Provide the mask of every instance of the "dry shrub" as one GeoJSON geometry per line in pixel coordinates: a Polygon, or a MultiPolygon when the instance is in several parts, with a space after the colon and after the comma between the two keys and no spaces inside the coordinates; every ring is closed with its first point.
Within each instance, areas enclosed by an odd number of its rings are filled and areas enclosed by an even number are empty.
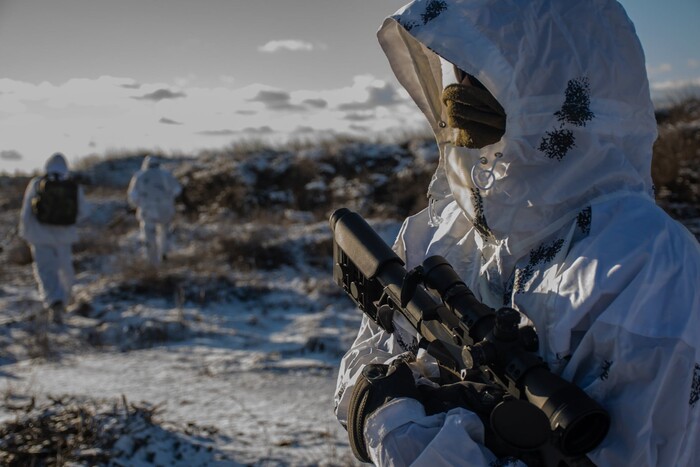
{"type": "Polygon", "coordinates": [[[129,267],[122,269],[123,281],[119,285],[118,290],[130,296],[142,296],[175,297],[180,291],[180,287],[184,284],[186,280],[178,274],[172,274],[167,271],[161,271],[147,263],[139,260],[131,262],[129,267]]]}
{"type": "Polygon", "coordinates": [[[27,243],[19,237],[12,238],[12,240],[6,250],[6,259],[8,264],[23,266],[31,264],[33,261],[31,250],[27,243]]]}
{"type": "Polygon", "coordinates": [[[6,212],[12,210],[18,210],[21,208],[25,190],[31,178],[27,176],[8,176],[0,175],[0,211],[6,212]]]}
{"type": "Polygon", "coordinates": [[[434,170],[433,166],[413,166],[391,176],[386,185],[378,188],[375,192],[375,202],[371,214],[375,214],[383,217],[401,219],[417,212],[427,207],[428,200],[426,193],[434,170]]]}
{"type": "Polygon", "coordinates": [[[194,176],[190,174],[184,174],[180,180],[183,185],[182,201],[187,212],[206,212],[213,208],[225,208],[237,213],[246,206],[247,189],[237,176],[229,171],[208,172],[202,176],[194,176]]]}
{"type": "Polygon", "coordinates": [[[302,250],[305,262],[314,267],[330,270],[332,266],[333,244],[333,240],[329,234],[327,237],[319,238],[312,238],[307,240],[302,246],[302,250]]]}
{"type": "Polygon", "coordinates": [[[60,400],[54,401],[42,407],[35,408],[33,398],[24,415],[0,428],[0,438],[2,442],[0,449],[0,461],[7,466],[54,465],[73,462],[104,463],[109,460],[108,452],[103,450],[104,444],[113,444],[117,439],[102,440],[103,426],[92,407],[82,404],[60,400]]]}
{"type": "Polygon", "coordinates": [[[87,235],[82,235],[77,242],[73,244],[72,252],[77,255],[84,254],[94,256],[101,256],[115,253],[115,250],[119,249],[119,238],[121,237],[121,233],[117,233],[109,229],[105,229],[98,232],[87,235]]]}
{"type": "MultiPolygon", "coordinates": [[[[199,441],[176,431],[168,431],[161,427],[157,415],[159,407],[143,403],[128,403],[123,395],[120,403],[101,402],[66,396],[61,396],[38,405],[33,397],[23,406],[11,406],[6,403],[5,408],[16,412],[16,418],[0,426],[0,464],[12,467],[29,466],[96,465],[126,465],[138,462],[139,455],[145,453],[148,460],[149,441],[156,437],[163,441],[167,440],[175,451],[172,456],[176,459],[185,458],[206,447],[198,445],[199,441]]],[[[200,428],[195,425],[189,429],[196,436],[200,428]]]]}
{"type": "Polygon", "coordinates": [[[170,260],[160,269],[155,268],[142,259],[132,259],[121,263],[121,277],[99,297],[93,297],[93,301],[104,298],[109,301],[116,299],[125,299],[132,300],[140,298],[158,297],[172,302],[174,306],[179,306],[186,302],[193,303],[203,306],[212,302],[222,302],[239,296],[240,289],[232,277],[217,270],[219,262],[223,263],[223,259],[216,259],[212,256],[205,258],[196,255],[192,257],[178,257],[174,260],[170,260]]]}
{"type": "Polygon", "coordinates": [[[700,212],[700,98],[689,98],[676,104],[656,117],[661,123],[659,127],[659,136],[654,145],[654,155],[652,163],[652,176],[656,187],[659,203],[676,217],[697,216],[700,212]]]}
{"type": "Polygon", "coordinates": [[[44,360],[48,360],[56,356],[51,341],[49,334],[49,321],[51,318],[49,310],[41,310],[34,315],[34,319],[29,331],[30,337],[27,342],[27,354],[30,358],[44,360]]]}
{"type": "Polygon", "coordinates": [[[185,187],[185,203],[189,212],[210,213],[225,210],[241,219],[256,220],[278,217],[286,210],[310,212],[317,219],[325,218],[337,206],[350,206],[367,213],[401,218],[426,206],[425,193],[434,169],[434,161],[427,161],[410,148],[412,141],[401,144],[374,143],[338,140],[325,142],[312,149],[306,148],[299,152],[261,148],[255,153],[208,153],[196,163],[182,168],[177,174],[185,187]]]}
{"type": "Polygon", "coordinates": [[[258,269],[267,270],[277,269],[283,266],[288,266],[293,265],[294,260],[286,249],[277,241],[273,239],[262,230],[257,230],[232,237],[224,238],[218,240],[218,247],[227,262],[235,269],[247,271],[258,269]]]}

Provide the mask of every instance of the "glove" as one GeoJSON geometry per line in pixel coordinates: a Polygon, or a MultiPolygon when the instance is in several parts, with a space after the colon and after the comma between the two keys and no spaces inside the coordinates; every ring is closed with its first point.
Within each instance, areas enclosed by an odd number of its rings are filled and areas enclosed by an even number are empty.
{"type": "Polygon", "coordinates": [[[464,381],[437,387],[419,385],[424,407],[427,415],[448,411],[456,407],[462,407],[476,414],[485,426],[485,444],[499,457],[517,457],[529,460],[528,465],[540,465],[535,462],[539,455],[536,451],[547,442],[550,432],[549,420],[543,412],[526,401],[514,399],[498,386],[470,381],[464,381]]]}
{"type": "Polygon", "coordinates": [[[348,419],[348,432],[351,449],[356,458],[364,462],[371,462],[366,446],[364,435],[364,429],[366,420],[375,410],[396,398],[411,398],[421,401],[422,395],[416,386],[412,371],[405,360],[398,359],[389,364],[370,364],[364,367],[355,385],[349,402],[348,419]]]}

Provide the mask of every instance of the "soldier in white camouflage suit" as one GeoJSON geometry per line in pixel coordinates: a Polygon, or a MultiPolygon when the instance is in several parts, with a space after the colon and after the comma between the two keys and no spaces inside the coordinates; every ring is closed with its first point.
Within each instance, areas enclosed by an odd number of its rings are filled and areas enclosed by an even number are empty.
{"type": "MultiPolygon", "coordinates": [[[[411,270],[432,254],[446,257],[478,299],[493,308],[511,307],[522,313],[522,324],[533,323],[540,339],[539,353],[555,373],[579,386],[607,410],[612,420],[609,434],[587,457],[598,466],[700,466],[700,249],[695,238],[655,204],[650,169],[653,145],[657,132],[642,48],[624,9],[614,0],[416,0],[386,20],[377,34],[396,76],[428,119],[440,150],[440,162],[429,189],[429,207],[406,220],[393,247],[411,270]]],[[[356,340],[341,362],[336,399],[336,414],[341,423],[362,434],[354,450],[361,459],[381,465],[524,465],[520,459],[500,459],[484,444],[485,424],[471,411],[459,406],[443,413],[430,413],[410,388],[385,387],[379,405],[350,404],[362,368],[371,363],[386,363],[418,348],[416,332],[396,312],[391,335],[364,317],[356,340]],[[349,415],[363,422],[361,427],[347,426],[349,415]]],[[[432,376],[430,357],[420,352],[418,360],[409,364],[413,380],[432,376]]]]}
{"type": "Polygon", "coordinates": [[[40,296],[46,308],[51,311],[55,322],[61,322],[63,313],[71,298],[72,288],[75,280],[72,259],[72,246],[78,239],[76,223],[88,215],[88,207],[81,187],[71,179],[67,163],[63,154],[55,153],[46,162],[44,175],[32,179],[26,189],[20,216],[19,235],[26,240],[32,250],[34,274],[38,284],[40,296]],[[47,199],[48,194],[44,194],[44,205],[51,208],[39,209],[38,195],[46,184],[47,179],[56,180],[58,184],[65,183],[68,187],[67,194],[59,193],[56,199],[47,199]]]}
{"type": "Polygon", "coordinates": [[[131,205],[137,208],[137,216],[140,222],[141,234],[145,243],[147,260],[154,266],[159,266],[167,254],[170,225],[175,215],[175,200],[183,189],[175,177],[168,171],[161,168],[158,159],[152,156],[145,156],[141,169],[133,177],[128,188],[128,200],[131,205]]]}

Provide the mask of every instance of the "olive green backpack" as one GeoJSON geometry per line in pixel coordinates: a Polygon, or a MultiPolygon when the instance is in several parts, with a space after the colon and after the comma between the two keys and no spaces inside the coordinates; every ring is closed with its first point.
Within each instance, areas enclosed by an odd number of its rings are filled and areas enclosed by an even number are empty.
{"type": "Polygon", "coordinates": [[[56,177],[52,175],[46,175],[39,180],[35,195],[32,200],[32,210],[39,222],[46,224],[64,226],[72,225],[76,223],[78,212],[78,184],[72,178],[64,179],[56,177]]]}

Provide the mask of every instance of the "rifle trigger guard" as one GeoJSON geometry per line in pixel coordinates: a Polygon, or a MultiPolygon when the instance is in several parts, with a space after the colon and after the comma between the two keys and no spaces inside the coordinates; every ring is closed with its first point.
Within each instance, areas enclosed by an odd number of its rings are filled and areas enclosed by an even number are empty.
{"type": "Polygon", "coordinates": [[[394,333],[393,318],[394,311],[389,305],[385,304],[380,306],[377,310],[377,320],[381,327],[386,331],[390,333],[394,333]]]}

